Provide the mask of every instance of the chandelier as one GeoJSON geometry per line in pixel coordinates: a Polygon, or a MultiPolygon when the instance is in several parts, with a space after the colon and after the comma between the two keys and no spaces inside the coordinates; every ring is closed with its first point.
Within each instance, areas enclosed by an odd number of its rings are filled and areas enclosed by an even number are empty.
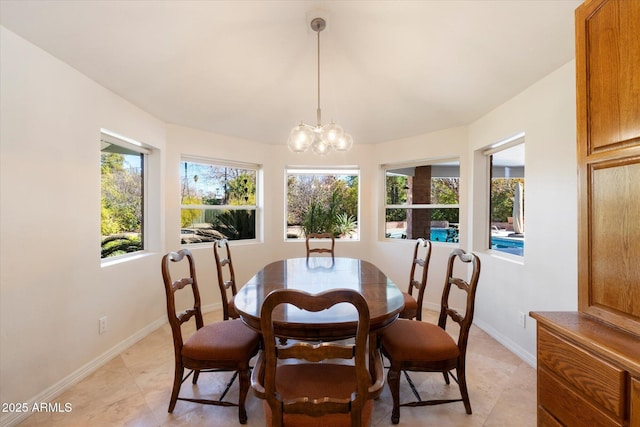
{"type": "Polygon", "coordinates": [[[317,33],[317,53],[318,63],[317,72],[318,76],[317,87],[318,94],[317,115],[317,124],[314,126],[306,124],[302,122],[291,130],[288,141],[288,146],[290,150],[297,153],[306,151],[310,148],[315,154],[322,155],[328,154],[332,149],[338,151],[347,151],[353,146],[353,138],[339,126],[332,121],[330,123],[323,126],[321,120],[320,95],[320,32],[326,28],[326,21],[322,18],[313,18],[310,24],[312,29],[317,33]]]}

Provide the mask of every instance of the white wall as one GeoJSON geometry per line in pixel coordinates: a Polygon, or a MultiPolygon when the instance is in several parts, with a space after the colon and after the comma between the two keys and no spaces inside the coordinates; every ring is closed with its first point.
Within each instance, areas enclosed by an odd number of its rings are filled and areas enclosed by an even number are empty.
{"type": "MultiPolygon", "coordinates": [[[[461,164],[461,248],[479,252],[483,261],[475,322],[531,363],[535,354],[535,332],[530,318],[525,330],[517,326],[516,313],[537,310],[576,309],[576,268],[575,84],[573,62],[564,66],[473,124],[373,146],[358,144],[348,153],[319,157],[309,153],[293,154],[284,146],[272,146],[163,123],[3,28],[0,39],[0,116],[1,159],[0,317],[0,402],[38,402],[54,397],[57,393],[165,321],[165,305],[160,274],[160,257],[166,251],[179,249],[179,159],[183,154],[263,164],[263,239],[257,243],[232,242],[238,282],[243,283],[267,262],[304,254],[304,243],[284,240],[285,167],[292,166],[357,166],[361,172],[360,241],[337,242],[338,255],[363,258],[378,264],[401,288],[406,288],[412,241],[381,241],[383,220],[381,164],[459,155],[461,164]],[[149,255],[102,268],[99,255],[99,131],[102,127],[156,147],[157,175],[152,179],[151,198],[157,213],[151,225],[155,238],[149,255]],[[475,162],[476,150],[519,131],[526,131],[527,206],[526,211],[527,252],[522,263],[493,255],[479,245],[482,192],[474,181],[482,172],[475,162]],[[98,317],[108,315],[110,331],[98,336],[98,317]]],[[[211,247],[193,247],[205,306],[219,305],[211,247]]],[[[435,307],[444,279],[444,262],[453,245],[435,244],[425,306],[435,307]]],[[[16,419],[3,413],[0,424],[8,424],[16,419]]]]}
{"type": "MultiPolygon", "coordinates": [[[[577,209],[575,78],[575,63],[573,60],[470,125],[376,145],[374,162],[380,164],[455,156],[460,156],[461,193],[460,198],[460,247],[479,254],[482,265],[476,304],[475,323],[530,364],[535,366],[535,321],[527,317],[524,330],[518,323],[519,313],[550,310],[575,310],[577,306],[577,209]],[[526,173],[526,244],[524,257],[503,255],[487,250],[488,199],[486,158],[480,153],[491,144],[525,131],[526,173]]],[[[412,242],[376,240],[370,252],[373,261],[402,287],[407,287],[409,262],[413,246],[412,242]]],[[[455,245],[434,243],[424,307],[437,308],[444,280],[446,257],[455,245]]],[[[377,189],[371,196],[374,206],[381,206],[382,193],[377,189]]],[[[383,185],[383,176],[379,173],[376,189],[383,185]]],[[[384,219],[384,210],[378,209],[378,222],[384,219]]],[[[369,232],[379,234],[380,227],[369,232]]]]}
{"type": "MultiPolygon", "coordinates": [[[[160,167],[165,145],[165,125],[161,122],[4,28],[0,28],[0,185],[0,255],[0,352],[0,402],[27,402],[44,400],[97,363],[113,349],[165,317],[164,296],[159,274],[159,255],[154,253],[126,263],[100,267],[100,128],[106,128],[155,147],[159,150],[160,167]],[[109,332],[98,336],[98,317],[107,315],[109,332]]],[[[157,212],[162,208],[163,178],[158,174],[149,195],[157,212]]],[[[152,225],[156,249],[163,244],[160,221],[155,219],[152,225]]],[[[11,414],[2,413],[1,423],[6,423],[11,414]]]]}
{"type": "Polygon", "coordinates": [[[526,205],[525,212],[525,257],[520,260],[493,254],[483,249],[484,221],[476,221],[487,217],[482,211],[484,194],[480,191],[482,168],[477,165],[474,170],[474,191],[469,218],[474,224],[473,249],[481,254],[482,270],[477,299],[476,323],[531,364],[535,362],[535,321],[528,317],[524,331],[516,320],[519,312],[554,310],[575,310],[577,306],[577,180],[576,157],[575,63],[571,61],[469,126],[469,146],[472,151],[477,151],[521,131],[525,132],[526,205]]]}

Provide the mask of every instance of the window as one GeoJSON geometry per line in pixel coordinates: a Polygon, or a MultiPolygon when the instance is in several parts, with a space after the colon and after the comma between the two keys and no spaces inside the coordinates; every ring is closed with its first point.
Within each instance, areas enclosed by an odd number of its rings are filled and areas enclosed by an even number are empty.
{"type": "Polygon", "coordinates": [[[524,232],[524,214],[525,200],[524,196],[525,168],[524,134],[520,134],[501,143],[496,144],[483,153],[488,156],[491,167],[490,184],[490,243],[489,248],[494,250],[519,256],[523,256],[525,243],[524,232]]]}
{"type": "Polygon", "coordinates": [[[359,169],[310,169],[292,168],[287,170],[286,197],[287,202],[286,213],[286,239],[299,239],[304,238],[306,234],[326,232],[332,233],[336,238],[347,239],[359,239],[359,169]]]}
{"type": "Polygon", "coordinates": [[[215,241],[224,238],[231,240],[245,240],[256,239],[257,227],[257,211],[258,165],[244,164],[210,160],[182,158],[181,167],[181,244],[192,244],[215,241]]]}
{"type": "Polygon", "coordinates": [[[144,250],[144,206],[145,170],[146,158],[151,152],[135,142],[102,131],[101,136],[101,259],[144,250]]]}
{"type": "Polygon", "coordinates": [[[460,176],[459,160],[455,159],[397,165],[382,165],[385,172],[385,237],[395,239],[409,239],[426,238],[436,242],[458,243],[459,233],[459,190],[460,176]]]}

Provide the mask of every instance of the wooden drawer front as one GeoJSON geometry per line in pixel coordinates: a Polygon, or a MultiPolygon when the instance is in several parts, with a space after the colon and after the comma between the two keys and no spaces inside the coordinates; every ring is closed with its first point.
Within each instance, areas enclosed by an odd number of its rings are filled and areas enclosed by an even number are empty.
{"type": "Polygon", "coordinates": [[[546,368],[568,384],[574,387],[583,396],[591,400],[596,406],[605,408],[617,417],[623,419],[626,415],[625,411],[626,389],[626,375],[625,371],[591,355],[582,349],[565,341],[543,328],[538,329],[538,365],[546,368]]]}
{"type": "Polygon", "coordinates": [[[585,400],[579,395],[544,369],[538,368],[538,404],[554,415],[557,420],[563,425],[569,427],[600,427],[623,426],[622,420],[615,419],[597,409],[594,405],[585,400]]]}
{"type": "Polygon", "coordinates": [[[565,427],[560,423],[546,410],[542,406],[538,406],[537,417],[537,427],[565,427]]]}

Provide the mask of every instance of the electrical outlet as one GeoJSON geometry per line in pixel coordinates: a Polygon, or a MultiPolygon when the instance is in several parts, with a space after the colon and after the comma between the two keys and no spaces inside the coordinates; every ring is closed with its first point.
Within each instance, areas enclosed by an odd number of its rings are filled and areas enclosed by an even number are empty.
{"type": "Polygon", "coordinates": [[[104,317],[99,318],[99,334],[104,334],[107,330],[107,318],[106,316],[102,316],[104,317]]]}
{"type": "Polygon", "coordinates": [[[522,312],[519,312],[518,315],[518,322],[521,327],[524,328],[526,327],[526,314],[522,312]]]}

